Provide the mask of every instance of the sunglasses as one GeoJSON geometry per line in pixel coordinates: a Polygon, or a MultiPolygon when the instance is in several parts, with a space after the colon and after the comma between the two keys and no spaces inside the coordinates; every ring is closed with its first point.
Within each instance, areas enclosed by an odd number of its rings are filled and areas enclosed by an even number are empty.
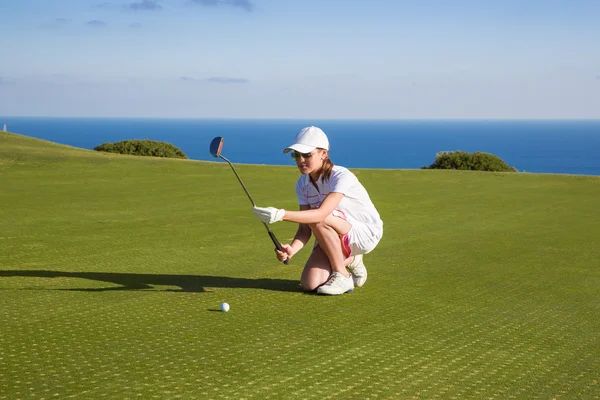
{"type": "Polygon", "coordinates": [[[291,157],[295,160],[299,159],[301,157],[305,159],[307,159],[311,158],[314,154],[315,153],[301,153],[296,151],[292,151],[294,152],[291,152],[291,157]]]}

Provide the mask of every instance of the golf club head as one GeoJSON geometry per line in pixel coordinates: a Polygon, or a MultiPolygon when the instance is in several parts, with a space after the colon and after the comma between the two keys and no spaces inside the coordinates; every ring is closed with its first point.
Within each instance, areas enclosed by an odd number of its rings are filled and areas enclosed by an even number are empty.
{"type": "Polygon", "coordinates": [[[220,156],[222,149],[224,141],[224,137],[216,137],[211,141],[210,148],[210,152],[213,157],[217,158],[220,156]]]}

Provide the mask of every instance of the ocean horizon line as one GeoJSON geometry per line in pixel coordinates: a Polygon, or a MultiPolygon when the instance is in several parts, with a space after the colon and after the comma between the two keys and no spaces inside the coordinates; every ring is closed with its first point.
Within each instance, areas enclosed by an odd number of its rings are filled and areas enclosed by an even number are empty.
{"type": "Polygon", "coordinates": [[[194,121],[312,121],[346,121],[383,122],[521,122],[596,122],[600,123],[600,117],[596,118],[379,118],[339,117],[174,117],[152,116],[56,116],[34,115],[0,115],[0,118],[62,119],[103,119],[126,120],[171,120],[194,121]]]}

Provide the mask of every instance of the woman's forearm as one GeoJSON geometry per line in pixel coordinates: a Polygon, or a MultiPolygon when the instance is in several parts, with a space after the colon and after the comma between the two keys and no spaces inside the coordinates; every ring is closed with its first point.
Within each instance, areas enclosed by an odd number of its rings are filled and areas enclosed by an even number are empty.
{"type": "Polygon", "coordinates": [[[314,209],[302,209],[299,211],[291,211],[285,210],[285,213],[283,217],[283,221],[295,222],[301,224],[312,224],[324,221],[327,216],[331,214],[336,207],[337,207],[344,196],[342,193],[333,192],[328,194],[319,207],[314,209]]]}
{"type": "Polygon", "coordinates": [[[311,235],[311,229],[305,226],[300,226],[291,244],[290,244],[296,253],[301,250],[304,246],[310,239],[311,235]]]}
{"type": "Polygon", "coordinates": [[[322,221],[326,218],[327,214],[323,209],[317,208],[317,209],[297,211],[291,211],[285,210],[285,214],[283,218],[284,221],[295,222],[300,224],[304,224],[317,223],[322,221]]]}

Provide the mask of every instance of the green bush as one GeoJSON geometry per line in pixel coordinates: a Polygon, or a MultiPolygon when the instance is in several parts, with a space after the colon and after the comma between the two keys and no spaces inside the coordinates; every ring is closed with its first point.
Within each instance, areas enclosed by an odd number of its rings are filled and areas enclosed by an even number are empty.
{"type": "Polygon", "coordinates": [[[459,151],[455,151],[453,152],[442,152],[437,154],[436,157],[435,162],[429,166],[423,166],[422,169],[444,169],[467,170],[486,171],[509,172],[517,172],[516,169],[508,165],[500,158],[492,154],[481,152],[477,152],[471,153],[459,151]]]}
{"type": "Polygon", "coordinates": [[[95,151],[142,156],[147,156],[171,158],[178,158],[187,159],[188,157],[177,147],[169,143],[147,140],[126,140],[114,143],[105,143],[95,147],[95,151]]]}

